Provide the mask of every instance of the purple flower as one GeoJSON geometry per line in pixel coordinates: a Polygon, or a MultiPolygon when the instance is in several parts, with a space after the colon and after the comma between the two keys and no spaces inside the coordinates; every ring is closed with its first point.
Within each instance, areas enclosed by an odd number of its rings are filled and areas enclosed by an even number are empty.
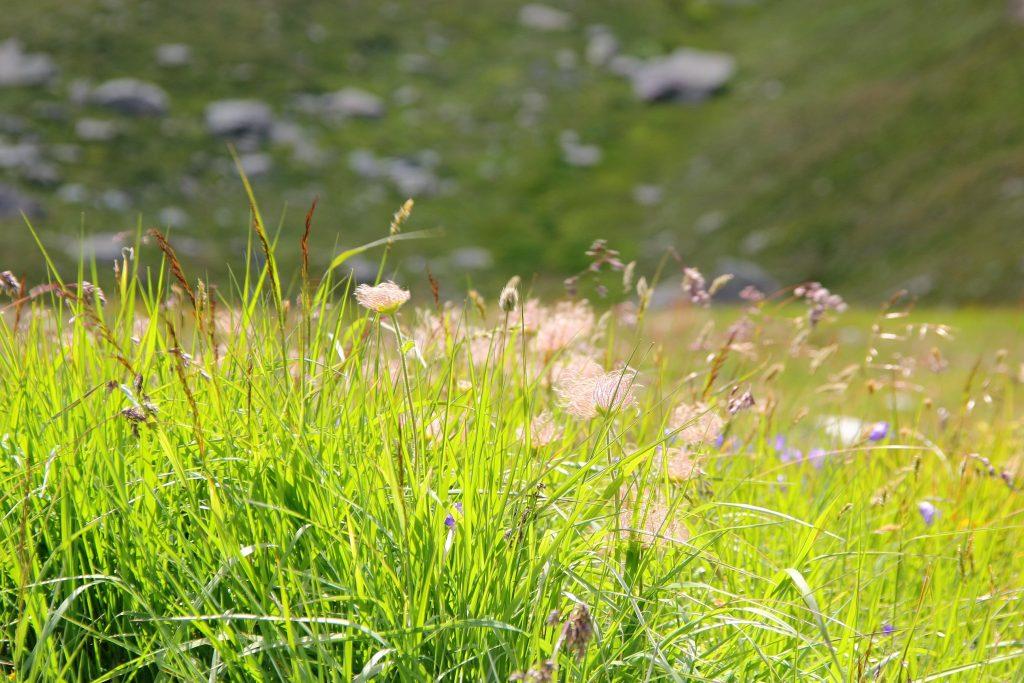
{"type": "Polygon", "coordinates": [[[807,455],[807,460],[816,468],[820,468],[823,466],[825,458],[827,454],[825,450],[821,448],[812,448],[807,455]]]}
{"type": "Polygon", "coordinates": [[[725,438],[724,433],[719,433],[714,442],[716,447],[717,448],[721,449],[724,444],[725,438]]]}
{"type": "Polygon", "coordinates": [[[780,434],[775,437],[774,447],[776,451],[784,451],[786,444],[786,437],[780,434]]]}
{"type": "Polygon", "coordinates": [[[930,526],[934,523],[935,519],[939,514],[939,512],[933,504],[927,501],[922,501],[918,503],[918,510],[926,526],[930,526]]]}
{"type": "Polygon", "coordinates": [[[885,439],[888,434],[889,426],[887,422],[883,421],[879,421],[872,425],[868,435],[868,440],[875,442],[885,439]]]}
{"type": "Polygon", "coordinates": [[[887,623],[882,625],[882,631],[883,635],[889,636],[893,634],[895,630],[894,625],[887,623]]]}
{"type": "Polygon", "coordinates": [[[803,458],[803,454],[800,449],[792,448],[785,448],[780,454],[780,458],[783,463],[797,463],[801,462],[803,458]]]}
{"type": "Polygon", "coordinates": [[[463,513],[463,506],[461,502],[456,502],[453,507],[453,512],[448,513],[444,521],[445,526],[450,529],[454,529],[456,522],[455,513],[458,513],[460,517],[463,513]]]}

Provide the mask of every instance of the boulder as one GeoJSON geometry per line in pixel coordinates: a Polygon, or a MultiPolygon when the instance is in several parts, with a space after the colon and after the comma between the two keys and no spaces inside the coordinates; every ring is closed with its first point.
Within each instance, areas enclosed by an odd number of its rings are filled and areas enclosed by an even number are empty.
{"type": "Polygon", "coordinates": [[[601,148],[595,145],[581,143],[577,131],[567,130],[562,132],[560,139],[563,160],[568,164],[575,167],[590,167],[599,163],[603,156],[601,148]]]}
{"type": "Polygon", "coordinates": [[[104,82],[93,90],[88,97],[90,102],[128,116],[164,116],[169,110],[169,101],[166,91],[154,84],[132,78],[119,78],[104,82]]]}
{"type": "Polygon", "coordinates": [[[40,53],[25,53],[20,41],[13,38],[0,43],[0,87],[36,86],[48,84],[57,75],[58,69],[50,56],[40,53]]]}
{"type": "Polygon", "coordinates": [[[156,49],[155,53],[157,64],[162,67],[169,68],[173,68],[184,67],[191,63],[192,55],[190,46],[180,43],[160,44],[156,49]]]}
{"type": "Polygon", "coordinates": [[[682,48],[666,56],[654,58],[643,62],[631,75],[633,89],[637,97],[646,102],[668,101],[695,102],[703,101],[723,88],[733,76],[735,69],[735,61],[730,55],[682,48]]]}
{"type": "Polygon", "coordinates": [[[603,66],[607,64],[619,53],[619,42],[606,26],[591,26],[588,32],[589,37],[586,48],[586,56],[588,63],[594,66],[603,66]]]}
{"type": "Polygon", "coordinates": [[[541,31],[564,31],[572,26],[572,16],[561,10],[539,3],[531,3],[521,6],[518,17],[519,23],[525,27],[541,31]]]}
{"type": "Polygon", "coordinates": [[[232,99],[213,102],[206,107],[205,114],[206,129],[214,136],[229,138],[251,137],[264,138],[270,135],[273,125],[273,114],[270,106],[261,101],[249,99],[232,99]]]}
{"type": "Polygon", "coordinates": [[[119,134],[119,127],[115,122],[107,120],[90,118],[84,118],[77,121],[75,125],[75,132],[77,137],[83,141],[92,142],[103,142],[111,140],[119,134]]]}
{"type": "Polygon", "coordinates": [[[344,118],[379,118],[384,115],[385,107],[380,97],[361,89],[352,87],[346,87],[332,93],[326,94],[321,97],[321,108],[325,115],[344,118]]]}
{"type": "Polygon", "coordinates": [[[41,218],[44,213],[42,206],[32,198],[22,193],[16,187],[0,182],[0,219],[18,218],[23,213],[30,218],[41,218]]]}

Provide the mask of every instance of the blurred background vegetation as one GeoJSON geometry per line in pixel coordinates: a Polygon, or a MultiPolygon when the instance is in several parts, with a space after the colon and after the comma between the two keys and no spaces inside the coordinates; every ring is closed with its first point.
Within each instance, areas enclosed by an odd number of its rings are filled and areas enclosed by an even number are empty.
{"type": "Polygon", "coordinates": [[[1024,3],[989,0],[551,0],[547,6],[508,1],[106,0],[6,0],[0,20],[0,159],[0,265],[39,278],[44,264],[19,214],[27,211],[47,248],[66,265],[93,256],[104,271],[139,227],[162,226],[194,271],[217,279],[244,265],[249,210],[227,146],[236,145],[269,225],[280,227],[279,259],[294,267],[304,217],[314,196],[320,196],[313,234],[315,265],[324,266],[339,245],[352,246],[383,234],[392,213],[408,195],[418,200],[409,229],[443,227],[444,237],[400,246],[396,265],[407,279],[433,272],[447,287],[495,283],[516,272],[553,283],[587,264],[583,252],[596,237],[649,266],[670,254],[711,274],[730,270],[761,286],[816,279],[849,297],[876,300],[903,286],[932,302],[1009,302],[1021,299],[1024,270],[1024,3]],[[729,72],[706,90],[675,92],[687,101],[649,101],[636,93],[638,72],[682,47],[706,51],[713,63],[690,66],[729,72]]]}

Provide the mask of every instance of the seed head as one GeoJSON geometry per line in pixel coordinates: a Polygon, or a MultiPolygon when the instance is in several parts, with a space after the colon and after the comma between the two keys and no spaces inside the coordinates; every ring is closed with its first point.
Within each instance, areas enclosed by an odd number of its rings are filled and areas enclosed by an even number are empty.
{"type": "Polygon", "coordinates": [[[357,302],[363,307],[378,313],[387,315],[395,313],[410,297],[410,292],[402,289],[391,280],[374,286],[362,284],[356,288],[355,295],[357,302]]]}
{"type": "Polygon", "coordinates": [[[574,608],[563,626],[561,637],[561,641],[569,651],[574,653],[579,660],[585,656],[587,647],[594,635],[592,619],[588,609],[582,602],[574,608]]]}
{"type": "Polygon", "coordinates": [[[106,304],[107,300],[103,291],[101,288],[87,281],[83,280],[78,287],[79,297],[83,299],[86,303],[93,303],[96,299],[102,304],[106,304]]]}
{"type": "Polygon", "coordinates": [[[706,306],[710,303],[711,295],[708,293],[704,276],[695,268],[684,268],[684,277],[682,283],[682,287],[684,291],[689,297],[691,302],[697,305],[706,306]]]}
{"type": "Polygon", "coordinates": [[[721,434],[725,424],[723,419],[703,402],[694,404],[682,404],[675,409],[670,424],[671,431],[678,430],[675,437],[685,445],[692,445],[712,442],[721,434]]]}
{"type": "Polygon", "coordinates": [[[517,309],[519,302],[519,298],[518,287],[520,280],[519,276],[513,276],[503,288],[499,297],[499,308],[506,313],[512,313],[517,309]]]}
{"type": "Polygon", "coordinates": [[[11,271],[0,272],[0,289],[6,294],[13,297],[18,295],[21,290],[21,283],[11,271]]]}

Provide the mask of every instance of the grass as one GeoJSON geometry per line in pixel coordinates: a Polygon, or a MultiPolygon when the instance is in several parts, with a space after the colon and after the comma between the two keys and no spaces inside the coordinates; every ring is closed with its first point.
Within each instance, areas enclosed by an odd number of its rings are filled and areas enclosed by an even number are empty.
{"type": "MultiPolygon", "coordinates": [[[[1024,677],[1024,644],[1020,639],[1021,553],[1019,315],[1012,312],[911,311],[907,301],[893,301],[879,313],[852,311],[809,328],[805,307],[786,291],[746,309],[647,311],[630,286],[607,315],[581,301],[548,307],[526,302],[507,314],[476,294],[454,305],[432,302],[427,286],[395,314],[360,309],[337,269],[289,288],[270,267],[243,272],[221,291],[190,279],[171,242],[163,268],[146,274],[129,254],[106,301],[70,281],[6,306],[0,333],[0,448],[0,670],[15,680],[505,680],[520,671],[530,680],[1017,680],[1024,677]],[[581,356],[612,372],[595,417],[581,417],[596,399],[581,356]],[[727,406],[749,389],[756,402],[730,416],[727,406]],[[837,415],[853,420],[844,437],[827,430],[837,415]],[[877,421],[889,423],[884,437],[866,435],[877,421]],[[625,365],[638,370],[640,388],[632,387],[625,365]],[[922,502],[935,505],[934,520],[919,512],[922,502]],[[686,420],[674,415],[679,405],[694,406],[686,420]],[[533,420],[549,412],[551,432],[533,420]]],[[[622,289],[622,274],[607,264],[580,286],[622,289]]],[[[101,280],[93,267],[84,267],[74,280],[101,280]]],[[[391,244],[385,244],[380,271],[390,272],[391,244]]],[[[138,239],[135,254],[156,250],[138,239]]]]}
{"type": "MultiPolygon", "coordinates": [[[[420,228],[444,227],[448,239],[411,251],[396,250],[394,262],[407,278],[422,274],[424,257],[442,279],[462,284],[462,270],[448,257],[456,247],[483,246],[508,270],[558,276],[582,266],[580,254],[595,237],[610,237],[626,255],[653,265],[669,243],[710,272],[724,256],[756,262],[782,281],[823,280],[863,303],[911,283],[936,303],[1019,300],[1024,128],[1013,112],[1021,111],[1021,32],[1000,0],[820,1],[810,13],[802,0],[633,2],[627,14],[617,1],[554,2],[574,15],[575,29],[547,35],[517,25],[518,1],[426,3],[249,2],[110,3],[103,0],[11,0],[5,8],[5,34],[21,36],[29,49],[52,52],[64,74],[53,90],[5,90],[4,111],[26,118],[32,136],[47,144],[78,144],[81,158],[61,164],[67,182],[83,183],[89,197],[84,204],[62,204],[49,188],[29,188],[51,211],[39,228],[59,263],[72,270],[79,257],[73,238],[81,233],[133,232],[138,217],[153,226],[163,206],[186,207],[191,219],[175,233],[200,243],[191,258],[217,282],[243,267],[244,242],[237,239],[249,209],[244,201],[230,201],[236,182],[226,148],[203,131],[202,112],[208,101],[231,97],[258,97],[273,104],[278,116],[302,124],[328,157],[320,168],[295,163],[286,147],[270,147],[276,170],[256,182],[268,214],[295,240],[313,195],[321,195],[321,231],[314,236],[314,263],[337,243],[366,241],[378,231],[378,217],[406,198],[389,186],[359,177],[348,168],[347,155],[360,147],[391,158],[432,150],[440,156],[439,176],[454,183],[450,191],[424,202],[415,220],[420,228]],[[618,35],[624,53],[647,57],[685,45],[734,53],[738,74],[729,92],[699,107],[647,106],[634,100],[626,81],[585,63],[586,25],[605,23],[618,35]],[[67,84],[76,77],[99,81],[124,75],[153,80],[168,90],[172,105],[168,121],[126,120],[123,136],[107,144],[81,143],[74,136],[75,119],[111,117],[108,111],[67,103],[67,84]],[[345,86],[364,87],[389,101],[385,118],[330,127],[291,108],[294,95],[330,91],[345,86]],[[572,168],[562,161],[557,139],[565,128],[602,147],[605,159],[593,169],[572,168]],[[152,56],[156,44],[179,41],[193,46],[195,66],[177,70],[160,69],[152,56]],[[631,195],[641,182],[664,186],[664,201],[654,208],[637,205],[631,195]],[[131,211],[105,208],[97,198],[111,188],[125,188],[133,200],[131,211]],[[532,126],[516,124],[525,97],[548,102],[532,126]],[[573,50],[581,64],[566,71],[555,64],[558,51],[573,50]],[[420,100],[405,106],[392,96],[403,85],[417,89],[420,100]],[[425,72],[403,70],[408,55],[421,55],[425,72]],[[63,116],[41,117],[46,102],[62,106],[63,116]],[[307,36],[313,24],[327,34],[321,43],[307,36]]],[[[0,248],[0,262],[10,262],[34,248],[14,219],[0,248]]],[[[483,269],[473,279],[497,289],[507,275],[483,269]]],[[[42,263],[25,264],[35,278],[44,275],[42,263]]],[[[284,257],[288,273],[298,269],[294,257],[284,257]]]]}

